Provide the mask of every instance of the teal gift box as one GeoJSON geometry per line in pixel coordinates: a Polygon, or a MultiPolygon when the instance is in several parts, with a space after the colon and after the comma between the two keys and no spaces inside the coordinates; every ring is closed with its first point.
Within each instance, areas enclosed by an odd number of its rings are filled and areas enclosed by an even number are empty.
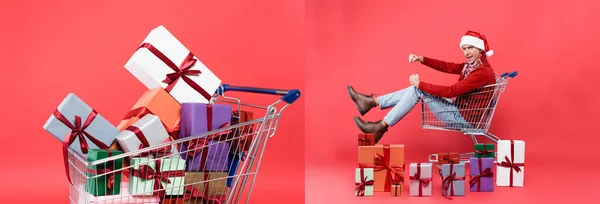
{"type": "MultiPolygon", "coordinates": [[[[86,174],[87,176],[85,188],[86,191],[94,196],[116,195],[120,194],[121,173],[123,162],[123,158],[119,159],[113,160],[105,162],[88,167],[86,174]]],[[[87,155],[87,161],[92,162],[121,154],[123,153],[122,151],[112,150],[90,149],[87,155]]]]}
{"type": "Polygon", "coordinates": [[[164,192],[164,195],[183,195],[185,191],[184,185],[185,183],[185,173],[186,161],[177,156],[161,159],[149,158],[131,158],[131,170],[129,184],[129,193],[133,195],[156,195],[160,192],[164,192]],[[157,185],[158,189],[155,189],[155,182],[160,182],[160,185],[157,185]],[[169,183],[165,182],[169,179],[169,183]]]}

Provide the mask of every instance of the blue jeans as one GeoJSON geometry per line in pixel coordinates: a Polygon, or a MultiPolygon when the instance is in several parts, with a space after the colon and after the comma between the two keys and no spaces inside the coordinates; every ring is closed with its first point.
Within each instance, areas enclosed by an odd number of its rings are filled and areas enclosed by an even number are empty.
{"type": "Polygon", "coordinates": [[[384,122],[390,126],[394,126],[398,122],[417,104],[421,98],[436,119],[443,123],[450,128],[469,128],[470,124],[464,119],[459,110],[453,103],[441,97],[431,95],[420,90],[413,86],[411,86],[404,89],[377,97],[379,104],[381,110],[393,107],[384,118],[384,122]]]}

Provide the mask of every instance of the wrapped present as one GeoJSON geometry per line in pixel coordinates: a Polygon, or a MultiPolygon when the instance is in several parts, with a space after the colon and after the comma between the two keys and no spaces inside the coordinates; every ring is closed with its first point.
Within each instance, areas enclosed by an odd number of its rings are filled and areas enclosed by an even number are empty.
{"type": "Polygon", "coordinates": [[[459,153],[457,152],[447,152],[445,153],[439,153],[437,154],[438,158],[438,164],[458,164],[460,161],[459,153]]]}
{"type": "MultiPolygon", "coordinates": [[[[121,158],[98,164],[89,166],[86,174],[87,176],[85,190],[94,196],[116,195],[120,195],[120,189],[121,177],[123,165],[123,159],[121,158]]],[[[90,149],[88,153],[87,160],[89,162],[93,162],[98,160],[107,158],[118,155],[124,153],[117,150],[110,150],[90,149]]]]}
{"type": "Polygon", "coordinates": [[[432,163],[411,163],[409,167],[410,177],[410,196],[432,196],[432,173],[433,169],[432,167],[432,163]]]}
{"type": "Polygon", "coordinates": [[[495,157],[494,148],[494,144],[475,144],[474,147],[475,151],[475,155],[473,155],[477,158],[481,157],[488,158],[493,158],[495,157]]]}
{"type": "Polygon", "coordinates": [[[403,189],[402,184],[394,184],[394,182],[391,186],[391,196],[396,197],[402,196],[401,195],[403,189]]]}
{"type": "Polygon", "coordinates": [[[228,188],[226,185],[227,172],[185,172],[185,184],[196,188],[205,196],[215,196],[226,195],[228,188]]]}
{"type": "Polygon", "coordinates": [[[374,174],[374,169],[372,168],[356,168],[355,179],[355,196],[373,196],[374,174]]]}
{"type": "MultiPolygon", "coordinates": [[[[169,137],[171,141],[178,139],[179,135],[179,123],[181,108],[181,104],[176,100],[162,88],[160,87],[145,91],[132,108],[121,121],[117,127],[120,131],[124,131],[128,127],[132,125],[143,117],[149,114],[157,116],[169,134],[169,137]]],[[[124,150],[119,146],[117,140],[110,147],[111,149],[120,150],[124,150]]]]}
{"type": "Polygon", "coordinates": [[[185,173],[185,161],[176,156],[162,159],[144,158],[131,158],[131,168],[129,182],[129,193],[135,196],[140,195],[144,196],[151,195],[157,195],[161,197],[165,195],[184,195],[185,173]]]}
{"type": "MultiPolygon", "coordinates": [[[[129,192],[129,182],[121,182],[119,183],[115,183],[115,186],[120,186],[121,191],[119,195],[94,196],[86,192],[79,192],[72,195],[73,199],[78,201],[77,204],[136,204],[140,203],[151,204],[156,204],[160,203],[160,198],[157,196],[132,196],[129,192]]],[[[79,184],[79,189],[84,188],[83,184],[79,184]]]]}
{"type": "Polygon", "coordinates": [[[226,195],[208,196],[204,195],[199,189],[194,186],[189,185],[185,187],[185,192],[183,196],[167,196],[162,199],[162,204],[216,204],[225,203],[226,199],[226,195]]]}
{"type": "Polygon", "coordinates": [[[124,152],[130,152],[160,144],[169,138],[167,131],[162,124],[159,117],[151,114],[147,114],[139,120],[129,126],[122,132],[116,137],[120,147],[122,148],[124,152]]]}
{"type": "Polygon", "coordinates": [[[43,127],[44,129],[55,137],[63,142],[63,157],[67,178],[72,184],[69,172],[68,163],[68,147],[83,157],[87,159],[87,154],[90,149],[109,149],[109,145],[114,142],[119,130],[95,110],[74,94],[69,93],[46,122],[43,127]]]}
{"type": "Polygon", "coordinates": [[[244,161],[245,159],[245,153],[243,152],[236,152],[238,153],[233,152],[229,152],[228,159],[228,168],[229,166],[228,174],[229,178],[227,180],[227,186],[230,187],[231,187],[232,184],[236,174],[238,170],[238,168],[242,168],[239,165],[240,161],[244,161]]]}
{"type": "Polygon", "coordinates": [[[359,134],[358,135],[358,146],[371,146],[375,145],[375,135],[371,133],[365,134],[366,133],[361,133],[359,134]]]}
{"type": "MultiPolygon", "coordinates": [[[[180,145],[179,150],[183,159],[187,160],[186,167],[186,171],[228,171],[227,159],[230,149],[230,145],[228,142],[220,141],[217,139],[212,139],[206,136],[203,136],[180,145]]],[[[218,129],[229,123],[231,119],[232,111],[231,106],[218,104],[209,105],[200,103],[182,103],[182,109],[180,131],[180,138],[192,137],[218,129]]]]}
{"type": "MultiPolygon", "coordinates": [[[[251,145],[253,138],[254,125],[246,125],[239,128],[233,131],[233,138],[231,142],[231,149],[235,152],[248,151],[251,145]]],[[[234,110],[231,122],[232,125],[234,125],[253,120],[253,112],[244,110],[234,110]]]]}
{"type": "Polygon", "coordinates": [[[484,158],[478,157],[480,158],[470,157],[470,178],[469,183],[471,192],[494,192],[494,158],[484,158]]]}
{"type": "Polygon", "coordinates": [[[519,187],[523,187],[524,181],[524,174],[525,142],[521,140],[499,140],[497,143],[498,148],[497,155],[497,166],[496,185],[499,186],[519,187]]]}
{"type": "Polygon", "coordinates": [[[457,164],[441,164],[442,182],[442,195],[447,198],[451,200],[450,196],[465,196],[465,166],[464,162],[461,162],[457,164]]]}
{"type": "Polygon", "coordinates": [[[405,160],[404,153],[404,145],[400,144],[394,144],[392,145],[385,145],[363,146],[358,146],[358,158],[359,168],[374,168],[374,192],[391,192],[391,183],[402,184],[401,191],[404,191],[405,160]]]}
{"type": "Polygon", "coordinates": [[[220,79],[185,47],[173,34],[162,25],[150,31],[136,51],[127,62],[124,67],[150,90],[158,87],[162,87],[180,103],[189,102],[209,103],[211,97],[221,83],[220,79]]]}

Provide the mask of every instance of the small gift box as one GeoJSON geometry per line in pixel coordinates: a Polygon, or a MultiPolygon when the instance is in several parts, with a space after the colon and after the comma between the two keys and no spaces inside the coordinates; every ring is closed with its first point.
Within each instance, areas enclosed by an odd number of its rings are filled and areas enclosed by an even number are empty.
{"type": "MultiPolygon", "coordinates": [[[[186,171],[229,171],[227,159],[230,149],[230,143],[216,139],[210,139],[206,136],[203,136],[179,146],[179,152],[181,152],[182,158],[187,160],[186,167],[186,171]]],[[[180,138],[192,137],[215,130],[229,123],[231,119],[232,111],[231,106],[218,104],[209,105],[200,103],[183,103],[182,108],[180,132],[180,138]]]]}
{"type": "Polygon", "coordinates": [[[185,184],[194,187],[205,196],[213,196],[226,195],[228,188],[226,184],[227,172],[185,172],[185,184]]]}
{"type": "Polygon", "coordinates": [[[374,192],[391,192],[391,185],[394,183],[402,184],[401,191],[404,191],[404,179],[405,171],[404,145],[400,144],[394,144],[390,145],[358,146],[358,162],[360,168],[374,168],[374,192]]]}
{"type": "Polygon", "coordinates": [[[370,133],[367,134],[361,133],[359,134],[358,135],[358,146],[371,146],[375,145],[375,135],[370,133]]]}
{"type": "Polygon", "coordinates": [[[182,196],[165,196],[162,200],[161,204],[216,204],[225,203],[226,199],[226,195],[214,196],[207,196],[203,195],[201,191],[197,188],[193,186],[186,186],[185,190],[185,194],[182,196]]]}
{"type": "Polygon", "coordinates": [[[488,158],[493,158],[495,157],[494,148],[494,144],[475,144],[474,149],[475,147],[475,157],[477,158],[481,157],[488,158]]]}
{"type": "Polygon", "coordinates": [[[439,153],[437,154],[438,158],[438,164],[458,164],[460,161],[459,153],[457,152],[448,152],[446,153],[439,153]]]}
{"type": "Polygon", "coordinates": [[[402,184],[392,184],[391,189],[391,194],[393,197],[397,197],[401,196],[402,191],[403,189],[402,184]]]}
{"type": "Polygon", "coordinates": [[[496,185],[499,186],[519,187],[523,187],[524,181],[524,166],[525,142],[521,140],[499,140],[497,143],[498,148],[497,155],[497,166],[496,185]]]}
{"type": "Polygon", "coordinates": [[[184,191],[185,177],[185,161],[175,156],[175,157],[161,159],[147,158],[131,158],[131,165],[132,167],[129,180],[129,193],[136,196],[139,195],[157,195],[161,197],[165,195],[183,195],[184,191]]]}
{"type": "MultiPolygon", "coordinates": [[[[240,127],[233,130],[233,138],[231,142],[231,146],[233,152],[249,151],[253,138],[254,125],[246,125],[241,127],[240,127]]],[[[253,112],[244,110],[234,110],[231,122],[232,125],[234,125],[242,123],[253,120],[253,112]]]]}
{"type": "Polygon", "coordinates": [[[176,99],[179,103],[192,102],[209,103],[211,97],[215,92],[221,83],[220,79],[196,57],[171,33],[162,25],[150,31],[136,51],[127,62],[124,67],[150,90],[158,87],[162,87],[176,99]]]}
{"type": "Polygon", "coordinates": [[[128,127],[116,137],[120,147],[122,148],[124,152],[130,152],[138,150],[144,148],[153,146],[161,143],[169,138],[169,136],[160,119],[156,116],[151,114],[148,114],[128,127]]]}
{"type": "Polygon", "coordinates": [[[478,157],[480,158],[470,157],[470,178],[469,183],[471,192],[494,192],[494,158],[484,158],[478,157]]]}
{"type": "Polygon", "coordinates": [[[355,196],[373,196],[374,188],[373,190],[374,178],[374,169],[372,168],[356,168],[355,179],[355,196]]]}
{"type": "Polygon", "coordinates": [[[433,169],[432,167],[432,163],[411,163],[409,167],[410,177],[410,196],[432,196],[432,173],[433,169]]]}
{"type": "Polygon", "coordinates": [[[227,180],[227,186],[230,187],[231,187],[232,184],[234,179],[235,179],[235,175],[240,167],[239,165],[240,161],[244,161],[245,159],[245,154],[244,152],[240,152],[234,153],[236,152],[230,152],[228,156],[228,168],[229,166],[228,174],[229,178],[227,180]]]}
{"type": "Polygon", "coordinates": [[[442,178],[442,195],[447,198],[451,200],[450,196],[465,196],[465,166],[464,162],[461,162],[457,164],[441,164],[442,170],[441,168],[442,178]]]}
{"type": "MultiPolygon", "coordinates": [[[[121,170],[123,166],[123,158],[118,159],[94,165],[89,166],[86,174],[87,178],[85,190],[89,193],[94,196],[116,195],[120,195],[120,190],[121,176],[122,173],[121,170]]],[[[107,158],[118,155],[124,153],[116,150],[108,150],[92,149],[88,151],[87,162],[93,162],[98,160],[107,158]]]]}
{"type": "MultiPolygon", "coordinates": [[[[181,106],[178,101],[173,98],[170,94],[166,92],[162,87],[146,90],[121,121],[117,127],[120,131],[124,131],[128,127],[132,125],[143,117],[149,114],[157,116],[169,134],[170,140],[176,140],[179,136],[179,123],[181,108],[181,106]]],[[[119,146],[117,140],[111,145],[111,149],[120,150],[124,150],[119,146]]]]}
{"type": "MultiPolygon", "coordinates": [[[[62,101],[54,112],[45,123],[43,128],[63,143],[63,162],[68,166],[68,148],[79,154],[86,159],[89,149],[109,149],[109,145],[114,142],[119,130],[95,110],[74,94],[69,93],[62,101]]],[[[69,182],[72,183],[70,175],[69,168],[66,168],[65,171],[69,182]]]]}

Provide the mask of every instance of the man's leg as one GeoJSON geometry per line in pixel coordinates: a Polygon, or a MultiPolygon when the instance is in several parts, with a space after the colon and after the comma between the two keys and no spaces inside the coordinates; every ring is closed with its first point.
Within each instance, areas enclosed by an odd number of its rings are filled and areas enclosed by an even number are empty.
{"type": "Polygon", "coordinates": [[[377,97],[381,110],[393,107],[386,115],[383,120],[388,126],[393,126],[399,121],[418,103],[419,99],[423,96],[423,92],[417,88],[413,86],[406,87],[407,88],[394,92],[377,97]]]}
{"type": "Polygon", "coordinates": [[[409,112],[419,100],[422,96],[422,92],[415,87],[411,86],[404,89],[377,97],[377,100],[382,110],[393,106],[392,110],[384,117],[383,121],[366,122],[357,117],[355,119],[357,126],[365,133],[374,133],[376,142],[380,140],[384,133],[387,132],[388,126],[393,126],[409,112]]]}
{"type": "Polygon", "coordinates": [[[436,126],[440,127],[444,127],[452,129],[469,128],[471,127],[469,123],[464,119],[459,110],[456,106],[449,101],[441,97],[435,96],[425,93],[423,93],[423,101],[426,105],[429,110],[436,119],[430,117],[432,116],[426,114],[424,119],[425,123],[436,126]],[[442,122],[443,124],[437,124],[436,125],[437,121],[442,122]]]}

